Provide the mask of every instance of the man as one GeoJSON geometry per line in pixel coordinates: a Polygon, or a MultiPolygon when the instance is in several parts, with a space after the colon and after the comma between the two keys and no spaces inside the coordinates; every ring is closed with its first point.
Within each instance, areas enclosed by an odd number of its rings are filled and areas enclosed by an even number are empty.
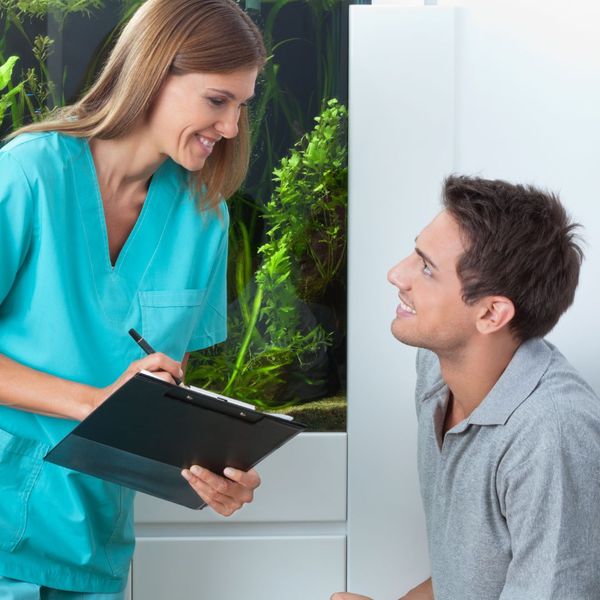
{"type": "MultiPolygon", "coordinates": [[[[402,600],[596,600],[600,598],[600,400],[555,347],[541,339],[551,330],[574,299],[582,257],[575,231],[557,197],[534,188],[481,179],[455,176],[445,180],[443,210],[417,237],[415,251],[389,271],[388,280],[398,289],[400,302],[391,328],[394,336],[403,343],[418,347],[416,401],[419,433],[418,463],[430,553],[432,577],[404,595],[402,600]]],[[[367,597],[338,592],[331,600],[359,600],[367,597]]],[[[598,327],[597,315],[590,315],[590,325],[598,327]]]]}

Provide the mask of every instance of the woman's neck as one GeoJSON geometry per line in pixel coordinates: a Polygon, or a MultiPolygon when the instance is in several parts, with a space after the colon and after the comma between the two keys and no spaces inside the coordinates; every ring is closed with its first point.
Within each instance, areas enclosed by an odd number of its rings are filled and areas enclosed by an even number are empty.
{"type": "Polygon", "coordinates": [[[109,198],[116,197],[139,196],[142,191],[146,191],[151,178],[167,157],[154,150],[148,140],[139,133],[132,133],[124,137],[113,139],[90,139],[90,146],[100,187],[109,198]]]}

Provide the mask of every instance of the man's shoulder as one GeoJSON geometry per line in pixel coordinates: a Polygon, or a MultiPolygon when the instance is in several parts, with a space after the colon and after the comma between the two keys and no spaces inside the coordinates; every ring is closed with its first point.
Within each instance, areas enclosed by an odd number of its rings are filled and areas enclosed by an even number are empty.
{"type": "Polygon", "coordinates": [[[561,419],[579,419],[588,417],[594,419],[600,419],[600,399],[591,387],[560,351],[550,343],[544,342],[550,351],[550,356],[547,367],[526,402],[522,404],[516,412],[531,413],[545,412],[550,408],[561,419]]]}
{"type": "Polygon", "coordinates": [[[529,440],[531,445],[545,446],[553,449],[585,454],[590,453],[600,460],[600,399],[591,387],[555,346],[545,342],[551,352],[550,360],[546,369],[528,398],[518,406],[507,422],[508,428],[512,433],[513,442],[529,440]]]}

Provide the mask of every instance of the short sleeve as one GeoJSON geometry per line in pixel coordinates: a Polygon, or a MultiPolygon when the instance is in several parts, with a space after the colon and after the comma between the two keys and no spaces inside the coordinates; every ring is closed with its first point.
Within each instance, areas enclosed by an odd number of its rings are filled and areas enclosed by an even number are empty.
{"type": "Polygon", "coordinates": [[[227,336],[227,280],[228,246],[229,216],[226,205],[222,203],[220,207],[220,213],[219,218],[222,225],[220,237],[216,246],[216,251],[210,254],[213,262],[202,305],[202,311],[195,330],[186,351],[189,352],[209,347],[225,340],[227,336]]]}
{"type": "Polygon", "coordinates": [[[9,293],[27,256],[33,236],[34,219],[33,214],[33,195],[27,178],[18,162],[7,152],[3,150],[0,154],[0,305],[5,299],[9,293]]]}
{"type": "Polygon", "coordinates": [[[549,439],[541,439],[533,445],[527,458],[502,477],[503,492],[500,497],[510,535],[512,556],[500,600],[521,600],[525,598],[563,599],[570,598],[597,598],[600,587],[600,473],[597,456],[584,456],[565,448],[559,443],[548,443],[549,439]]]}

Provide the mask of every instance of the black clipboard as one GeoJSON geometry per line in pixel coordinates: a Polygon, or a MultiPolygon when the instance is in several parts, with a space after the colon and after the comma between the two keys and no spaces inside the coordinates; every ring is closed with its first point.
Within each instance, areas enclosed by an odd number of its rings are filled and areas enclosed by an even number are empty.
{"type": "Polygon", "coordinates": [[[197,464],[219,474],[228,466],[243,470],[249,469],[306,428],[300,423],[254,410],[249,406],[204,390],[177,386],[144,373],[139,373],[115,392],[48,453],[44,460],[195,509],[200,509],[206,505],[181,475],[181,470],[197,464]]]}

